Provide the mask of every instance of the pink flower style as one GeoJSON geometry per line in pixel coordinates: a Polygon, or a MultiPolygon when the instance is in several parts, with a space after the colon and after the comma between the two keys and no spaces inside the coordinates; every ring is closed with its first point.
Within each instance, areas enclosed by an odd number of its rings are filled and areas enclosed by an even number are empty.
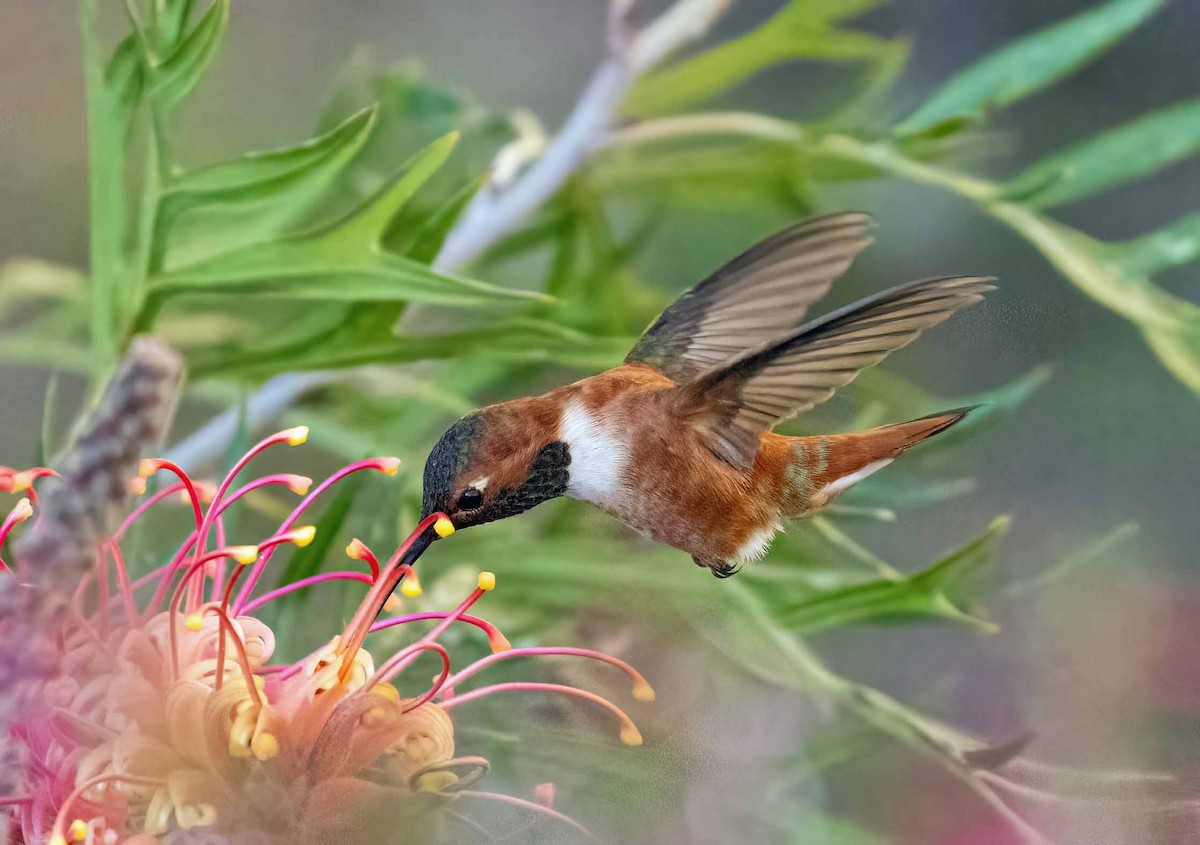
{"type": "MultiPolygon", "coordinates": [[[[11,813],[17,843],[145,845],[212,833],[227,842],[359,842],[385,825],[390,841],[406,841],[396,825],[416,818],[404,808],[435,806],[465,797],[502,801],[582,831],[577,823],[551,808],[553,789],[545,784],[532,800],[470,789],[488,770],[485,758],[456,755],[452,710],[499,693],[530,690],[570,695],[611,712],[625,745],[641,744],[640,732],[622,709],[599,695],[566,684],[502,683],[456,692],[466,682],[498,661],[527,656],[564,655],[606,662],[631,678],[633,699],[651,702],[654,690],[634,668],[612,656],[581,648],[514,648],[494,625],[468,612],[497,582],[492,573],[480,572],[477,586],[454,610],[377,618],[398,586],[410,595],[419,592],[411,566],[400,561],[413,542],[431,529],[444,537],[454,529],[442,513],[427,517],[386,562],[356,538],[345,551],[368,570],[328,571],[254,596],[255,588],[280,545],[307,546],[316,529],[299,521],[315,500],[341,479],[366,469],[395,476],[400,460],[390,456],[354,462],[310,490],[311,479],[291,474],[267,475],[234,487],[250,460],[273,445],[304,443],[306,427],[277,432],[252,447],[216,488],[195,481],[168,460],[144,460],[131,491],[144,496],[146,478],[164,472],[175,480],[141,501],[97,553],[92,571],[78,584],[57,633],[61,670],[42,690],[44,708],[12,729],[12,740],[24,748],[26,763],[24,794],[0,798],[0,812],[11,813]],[[275,635],[254,613],[282,596],[335,580],[361,581],[367,592],[347,625],[322,648],[295,663],[272,663],[275,635]],[[120,544],[129,527],[162,502],[181,496],[192,510],[195,528],[163,566],[135,581],[128,573],[120,544]],[[223,514],[251,490],[281,485],[304,497],[274,534],[255,545],[227,545],[223,514]],[[456,622],[472,626],[485,635],[493,653],[455,672],[440,636],[456,622]],[[425,635],[378,663],[363,645],[371,632],[427,621],[437,622],[425,635]],[[393,682],[426,651],[437,655],[442,667],[431,686],[415,698],[403,699],[393,682]]],[[[39,468],[22,472],[0,467],[0,492],[27,492],[0,524],[0,542],[35,511],[34,483],[52,472],[39,468]]],[[[20,559],[0,564],[0,577],[22,578],[20,559]]]]}

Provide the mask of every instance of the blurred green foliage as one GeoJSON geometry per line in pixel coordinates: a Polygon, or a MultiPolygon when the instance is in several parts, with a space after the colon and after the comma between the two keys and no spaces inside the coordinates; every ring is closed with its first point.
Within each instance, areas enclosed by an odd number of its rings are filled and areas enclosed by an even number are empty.
{"type": "MultiPolygon", "coordinates": [[[[623,104],[630,125],[614,133],[543,208],[474,263],[469,277],[432,268],[444,240],[476,192],[506,189],[488,182],[489,162],[515,134],[509,120],[403,66],[380,68],[358,56],[346,70],[311,140],[186,171],[178,167],[172,121],[219,51],[229,19],[229,0],[126,0],[130,33],[114,47],[100,42],[95,0],[82,0],[90,149],[91,267],[85,272],[31,260],[13,261],[0,272],[0,305],[31,315],[0,341],[4,355],[103,378],[134,332],[154,331],[183,349],[199,389],[219,396],[281,372],[357,367],[292,414],[324,451],[348,459],[397,452],[413,468],[448,420],[479,404],[615,364],[669,296],[639,279],[639,258],[655,247],[661,221],[678,208],[765,209],[782,221],[816,206],[822,186],[899,177],[955,194],[1028,240],[1082,293],[1131,322],[1175,377],[1200,394],[1200,309],[1152,282],[1153,275],[1200,257],[1200,216],[1194,215],[1127,243],[1105,243],[1047,216],[1046,209],[1086,199],[1194,155],[1200,143],[1200,107],[1185,102],[1081,142],[1002,181],[979,178],[945,163],[1004,110],[1092,60],[1160,8],[1162,0],[1113,0],[1020,40],[962,70],[908,115],[897,115],[889,95],[904,68],[908,45],[846,27],[877,0],[792,0],[758,28],[669,64],[641,79],[623,104]],[[797,60],[848,63],[861,70],[861,85],[823,119],[801,124],[787,115],[698,110],[773,65],[797,60]],[[150,150],[139,172],[136,150],[150,150]]],[[[931,477],[930,462],[1016,409],[1049,375],[1041,368],[979,396],[939,399],[881,370],[866,372],[853,393],[865,424],[914,416],[954,405],[987,403],[969,423],[912,455],[902,486],[879,475],[856,487],[843,507],[791,530],[766,561],[725,584],[701,576],[675,552],[640,544],[586,519],[582,507],[566,502],[454,540],[454,558],[484,562],[501,576],[492,611],[512,637],[539,642],[586,611],[679,626],[763,683],[818,694],[868,733],[889,735],[933,757],[995,805],[994,788],[978,777],[968,755],[983,744],[828,670],[803,638],[838,626],[948,620],[991,631],[974,589],[1009,525],[1002,516],[927,566],[900,569],[861,546],[846,533],[855,518],[896,519],[895,512],[963,493],[970,481],[931,477]]],[[[419,473],[410,471],[398,489],[372,481],[342,489],[320,521],[321,539],[286,567],[288,580],[336,564],[333,551],[353,534],[380,548],[394,545],[418,512],[419,473]]],[[[783,815],[778,822],[804,842],[875,842],[839,820],[783,815]]],[[[340,613],[338,589],[280,604],[285,619],[303,604],[340,613]]],[[[820,773],[821,740],[795,754],[801,777],[820,773]]],[[[315,632],[286,625],[289,649],[309,647],[315,632]]],[[[430,589],[459,569],[427,566],[430,589]]],[[[623,776],[636,778],[639,764],[612,763],[623,776]]]]}

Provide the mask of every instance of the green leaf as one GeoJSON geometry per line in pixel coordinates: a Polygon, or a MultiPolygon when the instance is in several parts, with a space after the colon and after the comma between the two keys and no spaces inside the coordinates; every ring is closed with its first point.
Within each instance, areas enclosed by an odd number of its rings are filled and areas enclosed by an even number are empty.
{"type": "Polygon", "coordinates": [[[157,24],[157,34],[159,43],[169,50],[174,49],[183,33],[191,13],[193,5],[193,0],[154,0],[155,6],[155,17],[157,24]]]}
{"type": "Polygon", "coordinates": [[[439,208],[432,213],[403,249],[404,254],[412,260],[430,264],[435,260],[451,230],[462,213],[486,181],[486,177],[481,177],[465,185],[439,208]]]}
{"type": "Polygon", "coordinates": [[[155,272],[162,267],[168,236],[171,240],[170,264],[194,263],[200,256],[266,238],[303,213],[361,148],[374,125],[375,109],[362,110],[329,132],[294,147],[266,152],[256,152],[181,175],[165,186],[161,195],[151,268],[155,272]],[[201,209],[207,214],[200,226],[186,227],[182,234],[174,230],[182,216],[201,209]]]}
{"type": "Polygon", "coordinates": [[[414,157],[398,177],[344,218],[310,234],[244,247],[189,266],[172,269],[150,280],[150,298],[139,322],[144,328],[151,322],[164,298],[181,293],[241,293],[301,300],[353,302],[398,302],[415,301],[455,307],[484,305],[502,299],[547,299],[536,292],[503,289],[477,281],[437,273],[425,265],[382,250],[381,241],[395,215],[443,163],[457,141],[453,132],[414,157]]]}
{"type": "Polygon", "coordinates": [[[1190,263],[1200,259],[1200,212],[1183,218],[1171,225],[1132,241],[1110,245],[1109,250],[1110,258],[1119,264],[1124,273],[1133,276],[1152,276],[1165,270],[1190,263]]]}
{"type": "Polygon", "coordinates": [[[1106,3],[1033,33],[996,51],[954,76],[929,100],[895,129],[901,134],[913,134],[927,130],[944,121],[965,116],[976,116],[985,111],[1005,106],[1034,93],[1082,66],[1110,47],[1162,7],[1166,0],[1111,0],[1106,3]]]}
{"type": "Polygon", "coordinates": [[[781,618],[782,623],[806,634],[846,624],[913,616],[939,617],[961,622],[984,632],[996,631],[993,624],[963,612],[952,602],[948,592],[969,575],[990,561],[1010,525],[1007,517],[999,517],[979,536],[925,570],[902,579],[884,578],[838,590],[803,602],[784,613],[781,618]]]}
{"type": "Polygon", "coordinates": [[[365,335],[354,321],[318,335],[287,344],[255,347],[242,344],[197,355],[192,360],[192,371],[199,377],[219,374],[260,377],[288,370],[341,368],[374,363],[400,364],[414,361],[454,358],[478,355],[496,360],[544,363],[587,369],[601,369],[617,364],[631,344],[629,338],[597,338],[547,322],[528,320],[506,320],[462,332],[420,336],[365,335]]]}
{"type": "Polygon", "coordinates": [[[794,0],[755,30],[662,70],[647,75],[638,81],[622,105],[627,114],[642,117],[680,110],[730,89],[762,70],[777,63],[802,59],[853,60],[872,59],[891,45],[886,40],[864,33],[830,28],[831,24],[878,4],[879,0],[857,0],[853,2],[830,2],[826,0],[794,0]]]}
{"type": "MultiPolygon", "coordinates": [[[[295,551],[284,570],[280,583],[289,584],[319,573],[324,562],[328,558],[341,529],[351,511],[366,478],[364,473],[356,473],[339,482],[337,492],[329,506],[315,524],[316,532],[312,541],[308,546],[295,551]]],[[[301,593],[294,593],[281,599],[281,607],[303,599],[301,593]]]]}
{"type": "Polygon", "coordinates": [[[43,403],[42,422],[34,463],[38,466],[48,466],[55,454],[53,426],[57,403],[59,380],[58,373],[53,373],[48,380],[43,403]]]}
{"type": "Polygon", "coordinates": [[[215,54],[228,23],[229,13],[229,0],[215,0],[194,28],[171,54],[151,68],[152,79],[149,94],[163,109],[170,109],[183,100],[199,81],[215,54]]]}
{"type": "Polygon", "coordinates": [[[1160,110],[1049,157],[1027,169],[1002,187],[1002,198],[1042,208],[1054,206],[1084,198],[1117,185],[1143,177],[1159,169],[1194,155],[1200,150],[1200,100],[1191,100],[1160,110]]]}
{"type": "Polygon", "coordinates": [[[89,244],[92,290],[91,317],[92,373],[95,380],[115,362],[124,323],[130,273],[126,272],[124,250],[127,238],[127,205],[126,194],[127,160],[126,141],[143,92],[144,68],[137,38],[131,35],[122,40],[107,63],[102,57],[94,0],[85,0],[81,3],[85,78],[87,91],[89,176],[89,244]]]}

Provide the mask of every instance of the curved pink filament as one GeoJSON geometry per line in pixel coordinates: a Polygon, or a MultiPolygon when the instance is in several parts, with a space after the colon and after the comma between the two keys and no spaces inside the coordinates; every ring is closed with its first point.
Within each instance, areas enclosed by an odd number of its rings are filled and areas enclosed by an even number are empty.
{"type": "MultiPolygon", "coordinates": [[[[159,584],[147,607],[147,615],[152,614],[165,598],[169,583],[175,572],[196,542],[197,532],[193,531],[188,537],[169,563],[136,580],[132,586],[135,591],[160,576],[166,570],[170,570],[166,578],[159,579],[159,584]]],[[[288,484],[292,477],[287,474],[273,474],[252,481],[227,496],[216,511],[217,516],[221,515],[238,500],[254,490],[270,484],[288,484]]]]}
{"type": "MultiPolygon", "coordinates": [[[[388,561],[375,585],[360,604],[350,622],[346,627],[335,649],[335,653],[340,655],[353,654],[360,648],[371,625],[387,598],[411,567],[398,563],[420,536],[446,515],[439,512],[425,517],[413,530],[388,561]]],[[[344,662],[342,671],[348,671],[349,662],[344,662]]]]}
{"type": "Polygon", "coordinates": [[[304,578],[268,592],[248,602],[241,610],[240,615],[244,616],[252,613],[263,606],[281,597],[308,587],[328,581],[343,580],[353,580],[362,582],[369,585],[373,583],[373,579],[364,573],[348,571],[330,572],[304,578]]]}
{"type": "Polygon", "coordinates": [[[383,664],[364,685],[364,690],[370,690],[376,683],[389,682],[401,671],[399,665],[404,659],[424,651],[432,651],[441,657],[442,669],[431,687],[403,708],[402,712],[407,713],[426,703],[439,693],[450,673],[450,658],[444,647],[437,643],[415,643],[403,649],[383,664]]]}
{"type": "Polygon", "coordinates": [[[446,711],[463,704],[478,700],[494,694],[505,692],[531,691],[552,692],[582,699],[608,710],[617,717],[623,728],[636,728],[633,722],[622,709],[605,698],[589,691],[566,685],[540,682],[507,682],[480,688],[466,693],[458,694],[439,705],[446,711]]]}
{"type": "MultiPolygon", "coordinates": [[[[378,631],[395,626],[413,622],[437,619],[444,619],[451,614],[445,611],[434,611],[413,613],[374,622],[369,629],[369,633],[378,631]]],[[[462,614],[458,617],[459,621],[475,626],[487,634],[490,642],[497,639],[503,639],[503,635],[495,625],[481,618],[467,614],[462,614]]]]}
{"type": "Polygon", "coordinates": [[[528,656],[575,656],[600,661],[616,667],[629,676],[636,686],[649,686],[644,677],[628,663],[611,655],[590,649],[569,647],[526,647],[512,649],[485,656],[464,668],[447,681],[448,687],[457,687],[466,679],[476,674],[488,666],[505,659],[528,656]]]}
{"type": "MultiPolygon", "coordinates": [[[[355,462],[337,471],[323,481],[305,497],[301,501],[281,525],[278,531],[281,533],[292,528],[306,509],[331,486],[352,473],[368,469],[380,470],[382,466],[380,458],[374,458],[355,462]]],[[[268,552],[260,557],[240,591],[233,606],[235,616],[240,616],[272,555],[268,552]]]]}

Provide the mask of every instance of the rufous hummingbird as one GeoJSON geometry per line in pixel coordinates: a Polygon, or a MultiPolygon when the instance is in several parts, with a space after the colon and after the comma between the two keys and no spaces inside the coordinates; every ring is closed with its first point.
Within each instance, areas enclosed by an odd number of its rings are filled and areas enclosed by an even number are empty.
{"type": "MultiPolygon", "coordinates": [[[[681,296],[650,325],[620,366],[537,396],[516,399],[485,407],[455,422],[434,446],[424,469],[423,511],[426,516],[442,511],[458,529],[516,515],[562,494],[595,504],[641,533],[691,554],[695,562],[722,578],[763,555],[785,521],[812,515],[849,487],[887,465],[910,447],[956,424],[970,409],[957,409],[856,433],[788,437],[772,432],[779,423],[828,399],[837,388],[993,288],[990,277],[948,277],[912,282],[875,294],[810,322],[802,322],[807,311],[871,241],[872,218],[860,213],[838,213],[797,223],[760,242],[681,296]]],[[[411,564],[439,534],[428,530],[416,540],[405,559],[411,564]]]]}

